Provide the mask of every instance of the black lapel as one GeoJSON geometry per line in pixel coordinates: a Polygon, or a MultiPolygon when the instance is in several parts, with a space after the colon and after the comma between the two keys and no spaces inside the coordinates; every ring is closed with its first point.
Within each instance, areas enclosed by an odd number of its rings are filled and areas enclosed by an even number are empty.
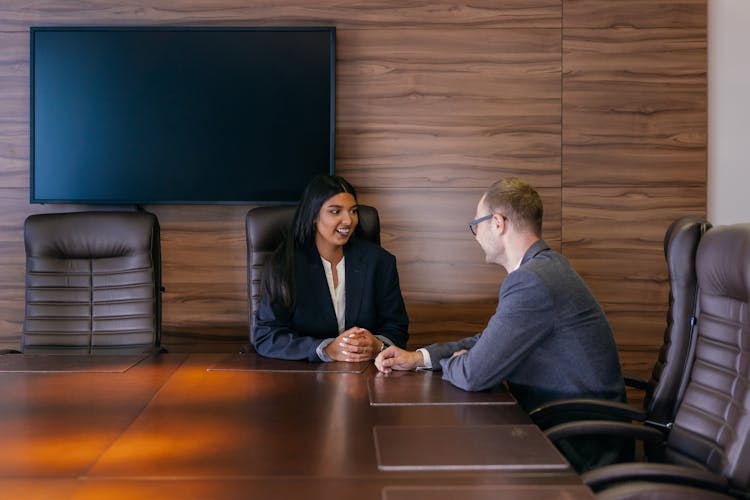
{"type": "Polygon", "coordinates": [[[309,303],[312,302],[322,317],[320,321],[333,331],[338,331],[338,326],[334,308],[320,255],[314,245],[311,251],[298,252],[303,255],[302,266],[298,279],[303,280],[307,285],[303,289],[299,289],[297,293],[306,293],[310,294],[307,298],[309,303]]]}
{"type": "Polygon", "coordinates": [[[346,278],[345,285],[346,308],[345,317],[345,328],[349,328],[353,326],[356,319],[359,315],[362,299],[364,282],[367,270],[367,263],[364,258],[360,247],[355,240],[345,247],[345,274],[346,278]]]}

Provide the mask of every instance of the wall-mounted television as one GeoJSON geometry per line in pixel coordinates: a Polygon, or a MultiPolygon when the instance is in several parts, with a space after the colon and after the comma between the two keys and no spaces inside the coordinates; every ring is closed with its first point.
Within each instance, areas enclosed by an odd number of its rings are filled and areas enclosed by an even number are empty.
{"type": "Polygon", "coordinates": [[[297,201],[309,178],[321,173],[333,173],[335,126],[335,27],[255,27],[251,28],[175,27],[32,27],[30,31],[31,63],[31,114],[30,199],[32,203],[135,204],[249,204],[297,201]]]}

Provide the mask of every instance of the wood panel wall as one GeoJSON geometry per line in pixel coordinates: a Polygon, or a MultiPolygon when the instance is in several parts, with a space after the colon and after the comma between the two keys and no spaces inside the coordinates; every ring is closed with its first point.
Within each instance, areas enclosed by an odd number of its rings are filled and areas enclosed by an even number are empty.
{"type": "MultiPolygon", "coordinates": [[[[494,310],[503,270],[484,263],[482,252],[466,229],[481,192],[492,182],[507,175],[523,176],[539,188],[545,203],[544,238],[567,256],[591,286],[611,319],[625,363],[643,372],[651,363],[663,330],[667,294],[661,239],[669,222],[680,214],[705,214],[706,170],[706,0],[488,0],[451,2],[406,0],[321,1],[191,0],[85,0],[5,0],[0,7],[0,347],[17,347],[23,318],[24,296],[23,219],[31,213],[78,210],[89,207],[28,204],[29,133],[29,25],[193,25],[197,26],[328,25],[337,26],[337,98],[336,169],[359,189],[361,201],[380,208],[384,246],[397,256],[402,287],[411,321],[411,346],[452,339],[480,330],[494,310]]],[[[145,207],[158,215],[162,225],[164,277],[164,324],[166,343],[178,349],[208,342],[218,350],[247,339],[244,215],[250,206],[156,206],[145,207]]]]}
{"type": "Polygon", "coordinates": [[[707,110],[706,75],[706,4],[700,0],[675,2],[567,0],[564,7],[562,92],[563,98],[562,168],[563,184],[563,251],[591,286],[608,315],[621,350],[646,351],[661,342],[667,293],[663,246],[664,231],[672,220],[684,214],[705,215],[707,110]]]}

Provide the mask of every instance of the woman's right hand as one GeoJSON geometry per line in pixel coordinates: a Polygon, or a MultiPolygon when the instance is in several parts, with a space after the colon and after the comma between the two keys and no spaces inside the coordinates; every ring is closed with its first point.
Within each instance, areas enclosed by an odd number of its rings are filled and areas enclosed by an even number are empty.
{"type": "Polygon", "coordinates": [[[325,348],[325,352],[332,360],[337,361],[353,362],[366,361],[372,359],[378,354],[379,350],[376,346],[380,346],[382,342],[366,329],[358,327],[353,327],[341,333],[338,337],[325,348]]]}

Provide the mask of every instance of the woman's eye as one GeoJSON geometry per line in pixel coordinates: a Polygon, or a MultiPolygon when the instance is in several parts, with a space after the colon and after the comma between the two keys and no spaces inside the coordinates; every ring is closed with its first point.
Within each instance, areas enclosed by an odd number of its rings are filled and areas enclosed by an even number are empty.
{"type": "Polygon", "coordinates": [[[338,215],[339,211],[338,209],[333,209],[328,212],[333,215],[338,215]]]}

